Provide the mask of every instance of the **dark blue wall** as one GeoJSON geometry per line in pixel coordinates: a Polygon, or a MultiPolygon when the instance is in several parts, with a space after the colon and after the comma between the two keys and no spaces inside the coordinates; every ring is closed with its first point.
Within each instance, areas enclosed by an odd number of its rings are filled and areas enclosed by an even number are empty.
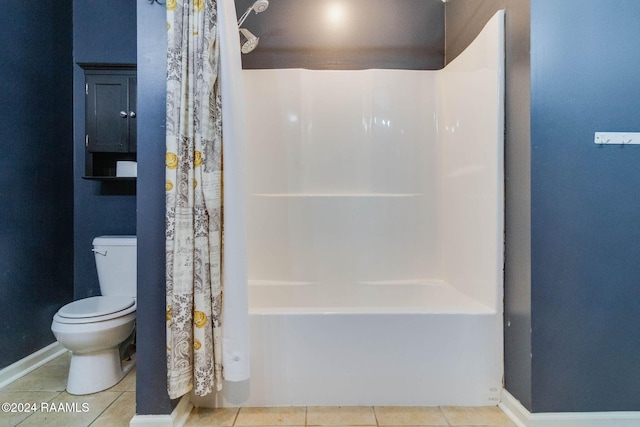
{"type": "Polygon", "coordinates": [[[506,179],[505,352],[505,388],[533,412],[637,411],[640,404],[640,312],[637,302],[640,298],[640,196],[640,146],[596,146],[593,141],[595,131],[640,131],[640,51],[637,44],[640,39],[640,3],[635,0],[530,0],[530,23],[511,33],[508,22],[525,15],[514,9],[512,0],[451,0],[446,3],[448,56],[450,43],[449,30],[466,23],[449,24],[467,13],[476,28],[487,7],[503,2],[507,9],[507,98],[506,179]],[[511,55],[527,55],[526,49],[510,53],[509,46],[523,37],[522,31],[530,31],[530,64],[519,60],[513,68],[511,55]],[[530,117],[520,114],[509,116],[509,103],[516,99],[522,109],[530,108],[530,117]],[[530,134],[510,138],[510,129],[523,127],[523,123],[530,127],[530,134]],[[510,85],[514,74],[526,75],[530,71],[530,80],[510,85]],[[461,16],[454,13],[460,7],[465,10],[461,16]],[[530,218],[530,232],[523,228],[530,218]],[[529,151],[520,145],[530,143],[529,151]],[[531,101],[522,97],[528,93],[531,101]]]}
{"type": "Polygon", "coordinates": [[[640,261],[640,146],[596,146],[593,141],[595,131],[640,131],[640,3],[636,0],[531,0],[531,166],[533,370],[532,386],[534,412],[563,411],[604,411],[639,410],[640,400],[640,261]]]}
{"type": "Polygon", "coordinates": [[[76,63],[117,63],[136,64],[136,4],[128,0],[73,0],[73,13],[74,133],[74,163],[73,168],[75,189],[74,196],[74,242],[75,254],[74,259],[75,299],[100,294],[93,253],[91,251],[91,244],[94,237],[105,234],[136,234],[136,207],[135,186],[131,183],[105,183],[81,179],[85,174],[85,149],[84,145],[85,129],[84,107],[85,103],[83,70],[76,63]]]}
{"type": "Polygon", "coordinates": [[[0,51],[0,95],[0,142],[2,149],[0,160],[0,291],[0,342],[4,344],[0,356],[0,369],[55,341],[50,329],[52,317],[60,306],[73,298],[73,191],[72,168],[72,66],[71,0],[44,0],[35,5],[28,2],[15,2],[0,15],[0,35],[3,45],[0,51]]]}
{"type": "Polygon", "coordinates": [[[169,414],[173,408],[168,396],[166,378],[166,360],[165,249],[165,176],[166,60],[167,38],[165,8],[156,4],[151,4],[146,0],[137,0],[138,25],[138,218],[137,222],[138,240],[138,255],[137,358],[137,414],[169,414]]]}

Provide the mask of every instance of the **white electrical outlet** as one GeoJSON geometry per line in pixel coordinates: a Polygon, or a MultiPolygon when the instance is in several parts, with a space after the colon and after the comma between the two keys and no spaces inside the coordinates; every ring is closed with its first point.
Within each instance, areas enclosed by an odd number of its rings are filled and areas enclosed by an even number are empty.
{"type": "Polygon", "coordinates": [[[612,145],[625,145],[640,144],[640,132],[595,132],[595,136],[594,140],[595,144],[612,145]]]}

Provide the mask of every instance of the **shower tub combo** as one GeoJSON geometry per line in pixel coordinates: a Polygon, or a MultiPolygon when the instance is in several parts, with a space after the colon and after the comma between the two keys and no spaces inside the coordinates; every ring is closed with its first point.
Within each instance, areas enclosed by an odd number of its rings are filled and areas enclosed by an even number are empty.
{"type": "Polygon", "coordinates": [[[503,192],[503,11],[491,19],[477,39],[445,69],[437,71],[380,70],[350,71],[244,70],[249,128],[248,230],[250,291],[251,379],[246,383],[227,383],[213,404],[228,406],[346,405],[495,405],[502,388],[503,192]]]}

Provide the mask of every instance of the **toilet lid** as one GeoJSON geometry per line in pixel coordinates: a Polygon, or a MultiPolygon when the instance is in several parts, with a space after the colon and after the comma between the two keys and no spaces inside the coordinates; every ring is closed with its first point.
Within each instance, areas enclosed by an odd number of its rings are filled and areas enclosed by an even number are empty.
{"type": "Polygon", "coordinates": [[[58,315],[65,318],[73,319],[97,317],[119,312],[131,307],[134,305],[134,299],[130,297],[120,296],[100,296],[82,299],[75,301],[64,306],[58,311],[58,315]]]}

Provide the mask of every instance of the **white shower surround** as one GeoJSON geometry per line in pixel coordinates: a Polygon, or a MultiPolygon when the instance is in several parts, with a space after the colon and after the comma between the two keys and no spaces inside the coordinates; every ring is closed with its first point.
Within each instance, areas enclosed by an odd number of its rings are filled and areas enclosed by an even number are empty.
{"type": "Polygon", "coordinates": [[[248,156],[248,238],[250,291],[251,381],[243,383],[226,383],[221,397],[193,401],[200,406],[365,405],[496,405],[502,388],[503,210],[504,12],[497,13],[471,45],[442,71],[375,70],[355,71],[315,71],[295,69],[244,71],[249,127],[248,156]]]}

